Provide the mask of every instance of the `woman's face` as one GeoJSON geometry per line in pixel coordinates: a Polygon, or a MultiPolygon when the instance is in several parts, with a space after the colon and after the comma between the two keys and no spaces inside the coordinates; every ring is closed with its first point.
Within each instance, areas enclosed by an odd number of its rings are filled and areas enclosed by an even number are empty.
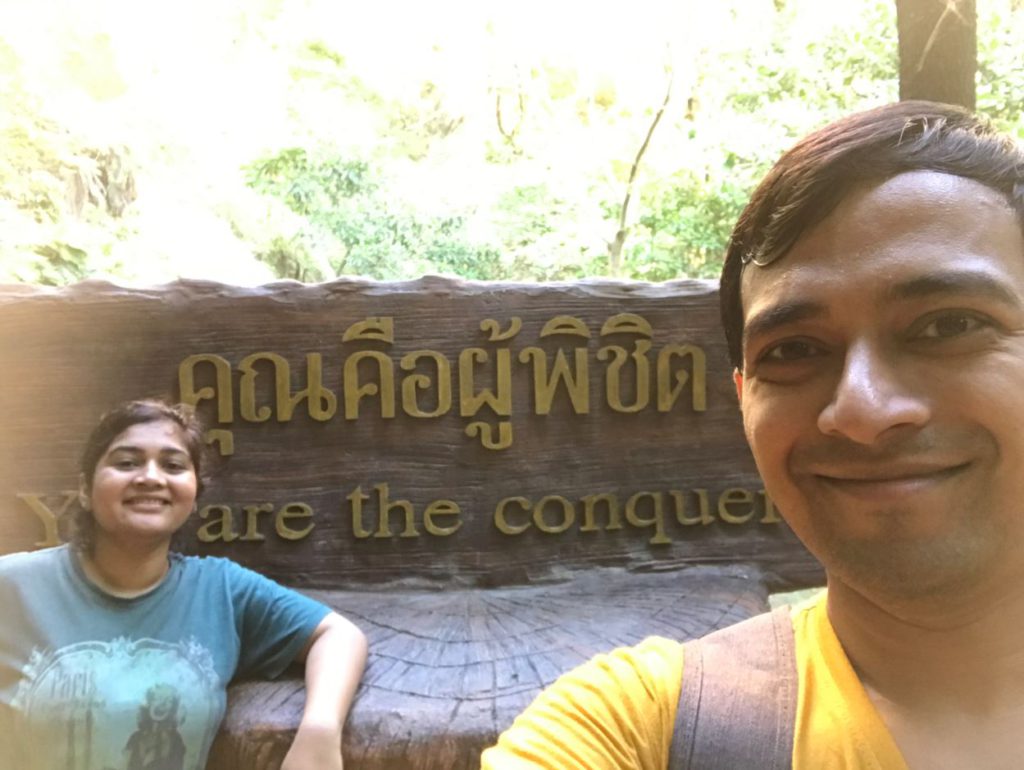
{"type": "Polygon", "coordinates": [[[125,544],[147,544],[167,540],[184,524],[193,509],[197,492],[197,477],[182,431],[178,425],[168,419],[132,425],[114,438],[98,462],[87,491],[96,525],[96,541],[110,540],[125,544]]]}

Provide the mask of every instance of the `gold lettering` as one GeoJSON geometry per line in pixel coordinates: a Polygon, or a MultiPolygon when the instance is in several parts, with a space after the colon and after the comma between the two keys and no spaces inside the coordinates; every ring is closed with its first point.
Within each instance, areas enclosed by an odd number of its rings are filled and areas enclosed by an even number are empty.
{"type": "Polygon", "coordinates": [[[671,344],[666,346],[659,352],[657,360],[657,389],[658,411],[667,412],[671,410],[687,383],[691,381],[692,409],[699,412],[706,411],[706,358],[702,349],[696,346],[671,344]],[[693,371],[692,375],[684,369],[677,370],[673,375],[670,370],[672,357],[684,358],[689,357],[693,371]]]}
{"type": "Polygon", "coordinates": [[[546,354],[540,347],[527,347],[520,352],[519,359],[523,364],[533,361],[533,376],[535,413],[545,415],[550,414],[552,404],[560,382],[562,383],[576,414],[589,414],[589,373],[586,347],[574,349],[575,367],[575,375],[571,372],[564,350],[557,350],[550,377],[548,375],[546,354]]]}
{"type": "Polygon", "coordinates": [[[239,407],[242,418],[251,422],[266,422],[274,411],[268,405],[256,406],[256,378],[258,374],[256,363],[264,360],[274,366],[274,392],[277,422],[291,421],[295,408],[301,401],[306,400],[310,415],[319,421],[326,421],[336,412],[337,402],[335,394],[323,386],[322,357],[319,353],[307,354],[307,387],[293,396],[291,392],[291,375],[289,362],[281,355],[271,352],[258,352],[245,357],[238,366],[242,374],[239,385],[239,407]]]}
{"type": "Polygon", "coordinates": [[[648,542],[652,544],[667,544],[672,541],[665,535],[664,526],[663,497],[662,493],[655,493],[642,491],[631,496],[627,501],[625,508],[626,521],[633,526],[645,528],[653,526],[656,530],[654,535],[648,542]],[[642,499],[648,499],[652,502],[653,518],[641,518],[636,511],[642,499]]]}
{"type": "Polygon", "coordinates": [[[395,395],[393,363],[385,354],[375,351],[359,351],[347,357],[344,364],[344,384],[345,418],[352,420],[359,418],[359,403],[362,398],[379,394],[381,415],[384,418],[393,418],[395,414],[395,395]],[[359,384],[359,363],[362,359],[376,362],[380,384],[373,383],[359,384]]]}
{"type": "Polygon", "coordinates": [[[714,518],[710,512],[708,493],[706,489],[693,489],[694,493],[697,497],[699,505],[699,514],[692,517],[686,516],[686,504],[683,491],[669,491],[674,501],[676,519],[682,526],[707,525],[713,522],[714,518]]]}
{"type": "Polygon", "coordinates": [[[233,432],[225,429],[210,429],[204,435],[204,442],[208,445],[217,444],[218,452],[222,456],[230,456],[234,454],[234,449],[233,432]]]}
{"type": "Polygon", "coordinates": [[[370,317],[350,325],[343,334],[342,341],[381,341],[390,344],[394,342],[394,328],[393,317],[370,317]]]}
{"type": "Polygon", "coordinates": [[[459,516],[461,512],[460,508],[454,501],[446,500],[436,500],[427,505],[423,515],[424,528],[430,534],[436,536],[448,536],[459,530],[462,525],[461,519],[447,526],[441,526],[434,523],[434,516],[459,516]]]}
{"type": "Polygon", "coordinates": [[[585,323],[575,316],[559,315],[546,322],[540,333],[540,338],[543,338],[554,335],[565,335],[578,336],[587,339],[591,337],[590,332],[585,323]]]}
{"type": "Polygon", "coordinates": [[[323,367],[321,353],[309,353],[307,357],[307,387],[298,395],[306,398],[310,416],[321,423],[333,417],[337,409],[337,398],[334,392],[323,385],[323,367]]]}
{"type": "Polygon", "coordinates": [[[766,524],[777,524],[783,521],[778,515],[773,502],[764,489],[757,492],[763,497],[765,512],[759,523],[766,524]]]}
{"type": "Polygon", "coordinates": [[[232,378],[230,363],[221,356],[207,354],[199,354],[186,357],[179,366],[179,392],[181,401],[195,407],[200,401],[217,397],[218,423],[231,423],[233,418],[232,378]],[[195,384],[195,367],[201,363],[207,363],[212,365],[215,371],[216,387],[206,386],[196,389],[195,384]]]}
{"type": "Polygon", "coordinates": [[[58,532],[58,520],[65,515],[71,505],[78,497],[78,491],[64,491],[64,496],[59,508],[55,513],[42,500],[42,494],[23,493],[16,494],[17,498],[25,502],[34,515],[38,518],[43,527],[44,535],[42,540],[34,544],[36,548],[45,548],[59,545],[61,541],[58,532]]]}
{"type": "Polygon", "coordinates": [[[207,522],[198,528],[197,535],[198,540],[205,543],[210,543],[220,541],[227,543],[236,540],[239,536],[233,527],[233,510],[227,505],[215,504],[203,507],[199,512],[199,518],[207,522]],[[214,513],[217,517],[207,521],[214,513]]]}
{"type": "Polygon", "coordinates": [[[753,493],[748,490],[740,488],[731,488],[726,490],[719,496],[718,505],[718,516],[727,523],[736,525],[748,522],[754,515],[753,505],[754,499],[753,493]],[[734,514],[729,509],[729,505],[750,505],[750,510],[744,514],[734,514]]]}
{"type": "Polygon", "coordinates": [[[533,522],[539,530],[548,534],[559,534],[571,527],[575,521],[576,512],[574,506],[564,497],[557,495],[549,495],[540,499],[533,510],[533,522]],[[544,517],[544,512],[549,503],[555,503],[562,507],[561,523],[553,525],[548,525],[544,517]]]}
{"type": "Polygon", "coordinates": [[[345,498],[351,503],[353,533],[356,538],[363,539],[370,537],[373,532],[365,527],[362,514],[363,510],[363,503],[368,502],[369,496],[363,493],[360,486],[357,486],[355,490],[345,498]]]}
{"type": "Polygon", "coordinates": [[[271,417],[272,409],[266,405],[256,407],[255,380],[257,373],[255,366],[256,362],[262,360],[273,363],[275,374],[275,387],[279,421],[285,420],[281,407],[290,400],[290,367],[287,361],[278,354],[270,352],[259,352],[245,357],[239,364],[239,369],[242,373],[239,385],[239,408],[242,418],[251,422],[265,422],[271,417]]]}
{"type": "Polygon", "coordinates": [[[485,449],[498,450],[508,448],[512,442],[512,425],[508,420],[498,422],[497,428],[498,438],[494,439],[494,426],[482,421],[476,421],[469,423],[465,429],[465,434],[472,438],[479,437],[482,445],[485,449]]]}
{"type": "Polygon", "coordinates": [[[521,497],[508,497],[503,499],[497,504],[494,515],[494,523],[497,529],[504,534],[515,535],[521,534],[532,526],[528,520],[521,525],[513,525],[508,522],[505,515],[505,510],[508,505],[513,503],[517,505],[525,512],[529,512],[530,508],[530,502],[527,498],[521,497]]]}
{"type": "Polygon", "coordinates": [[[292,528],[288,523],[288,521],[309,519],[313,517],[313,511],[309,505],[299,502],[285,504],[279,509],[275,517],[275,528],[277,533],[281,538],[293,541],[302,539],[308,536],[315,526],[313,521],[301,529],[292,528]]]}
{"type": "Polygon", "coordinates": [[[243,510],[246,515],[246,522],[245,531],[240,538],[243,541],[261,541],[265,540],[265,536],[259,531],[259,515],[262,513],[268,513],[273,511],[274,506],[270,503],[264,503],[262,504],[254,504],[243,506],[243,510]]]}
{"type": "Polygon", "coordinates": [[[439,352],[430,350],[419,350],[408,354],[399,361],[402,370],[411,372],[416,369],[418,359],[424,358],[432,360],[436,368],[437,406],[433,411],[423,411],[418,402],[418,390],[426,391],[431,387],[432,381],[428,375],[420,374],[413,374],[405,377],[402,382],[402,407],[406,414],[414,417],[423,418],[437,417],[448,412],[452,404],[452,388],[451,367],[447,358],[439,352]]]}
{"type": "Polygon", "coordinates": [[[617,496],[613,494],[598,494],[583,496],[582,501],[584,505],[584,523],[580,530],[582,532],[598,531],[595,521],[595,511],[598,503],[604,503],[608,516],[608,523],[604,530],[619,530],[623,528],[620,512],[620,504],[617,496]]]}
{"type": "Polygon", "coordinates": [[[495,389],[483,389],[476,393],[475,371],[477,364],[486,364],[490,359],[490,352],[481,348],[466,348],[459,353],[459,372],[460,416],[473,416],[485,406],[490,407],[498,416],[511,416],[511,352],[507,349],[494,350],[496,368],[495,389]]]}
{"type": "Polygon", "coordinates": [[[641,316],[629,313],[621,313],[607,319],[601,330],[601,336],[626,333],[639,335],[650,338],[653,333],[650,323],[641,316]]]}
{"type": "Polygon", "coordinates": [[[404,512],[405,526],[400,534],[402,538],[416,537],[420,536],[415,526],[415,518],[412,504],[405,500],[397,500],[389,503],[389,488],[387,483],[374,485],[378,495],[378,528],[374,538],[389,538],[393,536],[390,527],[390,515],[392,510],[399,509],[404,512]]]}
{"type": "Polygon", "coordinates": [[[509,324],[509,328],[504,331],[501,330],[500,323],[495,319],[485,319],[480,322],[479,327],[481,331],[488,335],[488,339],[493,342],[500,341],[505,341],[514,337],[520,332],[522,325],[521,317],[511,317],[509,324]]]}
{"type": "Polygon", "coordinates": [[[604,346],[598,350],[597,356],[602,362],[611,359],[606,375],[606,396],[609,406],[614,410],[621,413],[636,413],[642,411],[648,405],[650,398],[650,365],[646,355],[652,346],[649,340],[636,340],[632,354],[628,353],[625,348],[618,346],[604,346]],[[634,401],[630,404],[624,404],[621,385],[622,371],[626,363],[631,358],[633,362],[636,374],[634,401]]]}

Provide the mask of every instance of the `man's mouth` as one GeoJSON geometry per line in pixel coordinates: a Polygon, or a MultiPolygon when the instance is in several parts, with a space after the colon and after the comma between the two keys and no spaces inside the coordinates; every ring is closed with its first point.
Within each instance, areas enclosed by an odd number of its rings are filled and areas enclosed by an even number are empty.
{"type": "Polygon", "coordinates": [[[828,469],[813,474],[816,479],[837,490],[859,497],[896,497],[926,491],[960,474],[970,467],[969,462],[954,464],[896,464],[872,467],[840,467],[828,469]]]}

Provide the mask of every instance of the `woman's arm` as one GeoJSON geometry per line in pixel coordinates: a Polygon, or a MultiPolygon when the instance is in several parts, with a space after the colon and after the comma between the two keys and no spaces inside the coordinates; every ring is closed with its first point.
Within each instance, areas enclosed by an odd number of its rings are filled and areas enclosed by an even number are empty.
{"type": "Polygon", "coordinates": [[[364,635],[354,624],[335,613],[331,613],[322,620],[296,659],[305,663],[306,700],[302,718],[294,740],[282,764],[282,770],[342,770],[341,748],[342,729],[365,666],[368,645],[364,635]]]}

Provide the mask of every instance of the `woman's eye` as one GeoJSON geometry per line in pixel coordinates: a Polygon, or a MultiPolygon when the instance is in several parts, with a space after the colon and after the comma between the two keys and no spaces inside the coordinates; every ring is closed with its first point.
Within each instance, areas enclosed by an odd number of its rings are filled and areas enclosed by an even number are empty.
{"type": "Polygon", "coordinates": [[[924,326],[919,333],[918,337],[933,339],[942,339],[956,337],[976,330],[988,325],[986,321],[972,314],[966,313],[950,313],[933,319],[924,326]]]}

